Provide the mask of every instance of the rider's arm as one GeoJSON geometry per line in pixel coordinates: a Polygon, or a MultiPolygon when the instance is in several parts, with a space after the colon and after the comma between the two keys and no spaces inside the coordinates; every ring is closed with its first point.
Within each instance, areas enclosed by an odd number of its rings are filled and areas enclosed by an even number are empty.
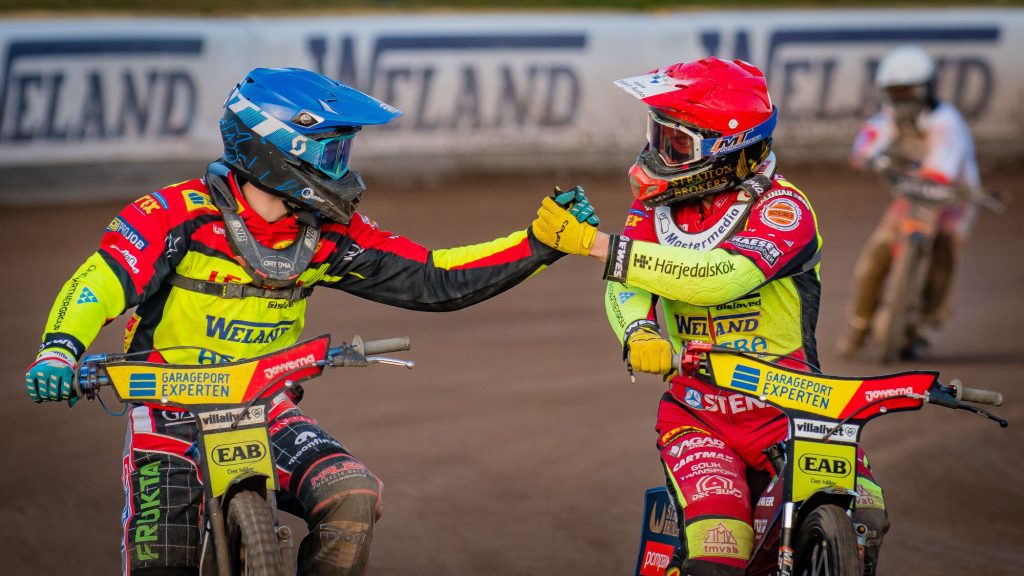
{"type": "Polygon", "coordinates": [[[351,246],[341,250],[347,239],[339,239],[339,247],[324,284],[374,301],[409,309],[431,311],[449,311],[472,305],[494,296],[523,281],[560,258],[563,254],[539,242],[529,229],[515,232],[507,236],[483,243],[447,249],[430,250],[408,239],[380,229],[375,222],[356,213],[347,231],[351,246]]]}
{"type": "Polygon", "coordinates": [[[925,138],[926,152],[917,175],[922,179],[944,185],[948,185],[960,180],[970,186],[979,186],[980,182],[976,176],[976,163],[972,136],[961,115],[951,105],[942,104],[930,115],[925,138]]]}
{"type": "Polygon", "coordinates": [[[895,130],[890,111],[883,110],[868,119],[861,127],[856,136],[848,160],[852,168],[861,169],[868,167],[873,160],[883,154],[892,143],[895,136],[895,130]]]}
{"type": "Polygon", "coordinates": [[[629,287],[617,282],[607,282],[605,298],[605,308],[609,323],[620,343],[624,344],[629,335],[641,328],[646,327],[656,332],[660,332],[657,322],[654,306],[656,299],[650,292],[634,287],[629,287]]]}
{"type": "Polygon", "coordinates": [[[165,276],[172,268],[174,259],[184,252],[180,245],[181,237],[174,234],[174,227],[183,223],[190,213],[185,208],[181,189],[169,188],[143,197],[124,208],[109,224],[103,235],[100,248],[87,259],[61,289],[50,312],[43,334],[43,348],[62,348],[78,359],[95,338],[103,325],[156,292],[165,276]]]}
{"type": "MultiPolygon", "coordinates": [[[[647,327],[659,333],[655,309],[656,297],[648,291],[635,286],[627,286],[619,282],[609,281],[606,287],[605,308],[609,323],[620,343],[624,343],[631,333],[640,328],[647,327]]],[[[653,225],[653,215],[639,201],[635,201],[628,213],[622,235],[635,240],[657,241],[653,225]]]]}
{"type": "Polygon", "coordinates": [[[625,235],[613,237],[605,277],[668,298],[700,306],[712,306],[732,301],[775,279],[813,268],[817,264],[820,239],[817,234],[814,214],[803,195],[784,180],[776,178],[772,190],[760,198],[752,208],[745,229],[731,237],[718,248],[706,252],[687,248],[661,245],[653,242],[635,240],[625,235]]]}

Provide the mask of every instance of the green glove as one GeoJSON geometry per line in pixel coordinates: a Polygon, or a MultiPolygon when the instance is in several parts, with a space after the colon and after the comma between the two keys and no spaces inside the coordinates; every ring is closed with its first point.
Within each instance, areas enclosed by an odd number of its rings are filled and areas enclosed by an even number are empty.
{"type": "Polygon", "coordinates": [[[578,222],[598,226],[600,221],[581,186],[577,186],[563,193],[558,186],[554,188],[554,201],[560,206],[568,209],[571,214],[576,217],[578,222]]]}
{"type": "Polygon", "coordinates": [[[38,403],[43,402],[68,400],[70,407],[74,405],[78,396],[74,394],[73,385],[76,361],[72,355],[60,348],[47,348],[39,352],[34,363],[27,369],[25,379],[28,396],[34,402],[38,403]]]}
{"type": "Polygon", "coordinates": [[[547,197],[542,200],[542,204],[531,226],[535,237],[548,246],[569,254],[588,255],[596,237],[599,220],[582,189],[578,186],[564,193],[555,187],[555,197],[547,197]]]}

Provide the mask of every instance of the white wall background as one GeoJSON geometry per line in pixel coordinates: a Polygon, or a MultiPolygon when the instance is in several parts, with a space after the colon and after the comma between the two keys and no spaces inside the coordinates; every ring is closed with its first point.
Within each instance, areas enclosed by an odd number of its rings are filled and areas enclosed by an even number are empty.
{"type": "Polygon", "coordinates": [[[211,159],[219,155],[218,121],[227,91],[252,67],[296,66],[319,70],[399,107],[407,114],[391,126],[367,128],[357,140],[355,163],[415,163],[436,168],[472,168],[573,165],[598,167],[638,152],[642,142],[644,106],[611,83],[672,62],[709,55],[744,58],[764,69],[781,115],[776,148],[791,159],[842,159],[860,121],[877,106],[871,80],[877,60],[894,46],[912,41],[921,44],[939,61],[939,94],[961,107],[985,156],[1016,159],[1024,154],[1024,9],[966,10],[878,10],[624,14],[595,13],[378,16],[287,19],[131,19],[7,20],[0,24],[0,166],[211,159]]]}

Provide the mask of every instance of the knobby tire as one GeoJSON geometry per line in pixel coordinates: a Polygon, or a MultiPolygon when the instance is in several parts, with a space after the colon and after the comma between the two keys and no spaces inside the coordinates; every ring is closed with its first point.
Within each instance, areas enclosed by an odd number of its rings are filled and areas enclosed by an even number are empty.
{"type": "Polygon", "coordinates": [[[860,576],[862,569],[858,554],[857,538],[850,517],[838,506],[827,504],[815,508],[802,523],[796,536],[795,561],[795,576],[860,576]]]}
{"type": "Polygon", "coordinates": [[[227,517],[227,534],[232,574],[238,576],[284,576],[285,572],[274,530],[274,522],[266,500],[254,491],[244,490],[232,497],[229,505],[227,517]]]}

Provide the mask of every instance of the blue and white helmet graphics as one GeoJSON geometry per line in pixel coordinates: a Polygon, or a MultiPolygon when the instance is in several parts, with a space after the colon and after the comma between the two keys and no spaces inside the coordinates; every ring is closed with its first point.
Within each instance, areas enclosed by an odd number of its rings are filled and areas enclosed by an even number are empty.
{"type": "Polygon", "coordinates": [[[357,90],[315,72],[296,68],[256,68],[228,96],[221,125],[225,161],[260,188],[306,206],[333,220],[347,223],[362,191],[362,182],[349,166],[354,135],[362,126],[384,124],[402,115],[400,111],[357,90]]]}

